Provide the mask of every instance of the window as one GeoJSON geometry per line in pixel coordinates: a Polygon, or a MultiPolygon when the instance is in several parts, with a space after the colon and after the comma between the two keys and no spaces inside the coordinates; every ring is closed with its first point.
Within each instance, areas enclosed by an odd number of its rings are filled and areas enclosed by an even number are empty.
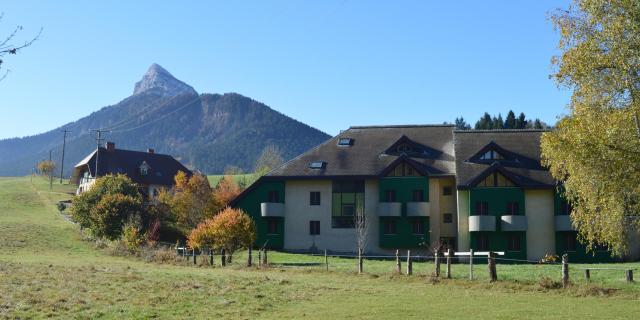
{"type": "Polygon", "coordinates": [[[479,235],[478,233],[476,240],[477,240],[476,245],[476,250],[481,251],[488,251],[490,250],[489,235],[484,233],[480,233],[479,235]]]}
{"type": "Polygon", "coordinates": [[[444,213],[443,216],[443,223],[447,223],[448,224],[453,222],[453,215],[450,213],[444,213]]]}
{"type": "Polygon", "coordinates": [[[397,151],[400,153],[406,153],[411,152],[413,148],[412,147],[411,145],[404,143],[397,146],[397,151]]]}
{"type": "Polygon", "coordinates": [[[477,184],[478,187],[514,187],[515,185],[510,180],[500,173],[496,172],[492,173],[494,174],[491,174],[477,184]]]}
{"type": "Polygon", "coordinates": [[[444,196],[448,196],[452,195],[452,187],[450,186],[444,186],[442,189],[442,195],[444,196]]]}
{"type": "Polygon", "coordinates": [[[309,164],[309,168],[314,169],[324,169],[326,165],[326,162],[322,161],[314,161],[309,164]]]}
{"type": "Polygon", "coordinates": [[[315,191],[311,191],[313,192],[310,192],[310,205],[315,206],[319,206],[320,204],[320,192],[315,191]]]}
{"type": "Polygon", "coordinates": [[[310,221],[309,223],[310,231],[310,235],[319,235],[320,233],[320,221],[310,221]]]}
{"type": "Polygon", "coordinates": [[[355,224],[354,216],[355,216],[357,212],[364,212],[364,205],[365,201],[364,192],[364,181],[360,180],[339,180],[333,182],[332,199],[332,228],[354,228],[355,224]]]}
{"type": "Polygon", "coordinates": [[[577,235],[577,234],[572,232],[565,235],[565,245],[566,251],[576,251],[577,235]]]}
{"type": "Polygon", "coordinates": [[[502,155],[499,153],[493,150],[489,150],[480,157],[481,160],[497,160],[504,159],[502,155]]]}
{"type": "Polygon", "coordinates": [[[425,227],[424,220],[421,218],[417,218],[412,220],[412,233],[416,235],[424,235],[425,233],[425,227]]]}
{"type": "Polygon", "coordinates": [[[516,234],[514,235],[508,235],[507,238],[507,250],[510,251],[520,251],[521,249],[521,239],[520,235],[516,234]]]}
{"type": "Polygon", "coordinates": [[[278,222],[276,219],[272,218],[268,218],[267,221],[267,234],[278,234],[278,222]]]}
{"type": "Polygon", "coordinates": [[[506,213],[509,215],[518,215],[519,213],[519,203],[517,202],[507,202],[507,204],[506,213]]]}
{"type": "Polygon", "coordinates": [[[415,202],[424,202],[424,190],[420,189],[415,189],[417,190],[413,190],[412,195],[412,201],[415,202]]]}
{"type": "Polygon", "coordinates": [[[415,168],[410,165],[406,163],[400,163],[390,171],[387,175],[388,176],[394,176],[398,177],[405,176],[421,176],[421,175],[415,168]]]}
{"type": "Polygon", "coordinates": [[[140,175],[145,176],[148,174],[148,168],[145,166],[141,166],[140,169],[140,175]]]}
{"type": "Polygon", "coordinates": [[[396,234],[396,221],[392,219],[387,219],[383,220],[383,225],[384,229],[383,231],[385,235],[392,235],[396,234]]]}
{"type": "Polygon", "coordinates": [[[476,215],[488,215],[488,202],[484,201],[476,201],[475,206],[475,211],[476,215]]]}
{"type": "Polygon", "coordinates": [[[570,214],[572,210],[571,204],[569,203],[565,200],[561,200],[560,207],[560,215],[570,215],[570,214]]]}
{"type": "Polygon", "coordinates": [[[384,197],[385,202],[396,202],[396,191],[394,190],[385,190],[385,199],[384,197]]]}
{"type": "Polygon", "coordinates": [[[279,192],[274,190],[272,190],[268,192],[268,201],[266,202],[275,203],[279,202],[279,192]]]}
{"type": "Polygon", "coordinates": [[[440,239],[440,243],[442,246],[444,251],[447,251],[445,250],[450,249],[455,250],[456,246],[456,238],[454,237],[441,237],[440,239]]]}
{"type": "Polygon", "coordinates": [[[353,139],[349,138],[340,138],[338,141],[338,146],[349,146],[353,145],[353,139]]]}

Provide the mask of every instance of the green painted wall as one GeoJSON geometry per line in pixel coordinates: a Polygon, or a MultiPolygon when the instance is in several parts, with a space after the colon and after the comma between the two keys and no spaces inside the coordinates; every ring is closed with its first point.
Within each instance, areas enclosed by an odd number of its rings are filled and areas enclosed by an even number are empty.
{"type": "Polygon", "coordinates": [[[488,202],[489,209],[489,214],[497,217],[497,221],[499,221],[500,216],[505,214],[507,209],[507,202],[519,202],[519,215],[525,215],[525,199],[524,190],[520,188],[510,187],[494,187],[492,188],[472,188],[470,191],[470,215],[476,215],[476,201],[484,201],[488,202]]]}
{"type": "MultiPolygon", "coordinates": [[[[480,234],[489,234],[489,243],[490,251],[504,251],[506,255],[497,257],[500,258],[515,259],[526,260],[527,256],[526,245],[526,232],[470,232],[470,248],[478,252],[477,242],[480,234]],[[511,251],[507,250],[508,237],[511,235],[517,235],[520,239],[520,251],[511,251]]],[[[511,263],[506,261],[500,261],[500,263],[511,263]]]]}
{"type": "Polygon", "coordinates": [[[402,249],[411,248],[424,247],[430,244],[429,233],[429,217],[380,217],[379,232],[379,245],[381,248],[402,249]],[[384,222],[388,220],[395,220],[396,224],[396,234],[384,234],[384,222]],[[424,234],[413,234],[412,226],[412,222],[419,219],[423,220],[424,226],[424,234]]]}
{"type": "Polygon", "coordinates": [[[596,250],[594,255],[594,252],[587,252],[586,246],[578,241],[576,243],[576,251],[567,251],[565,239],[566,235],[571,234],[577,234],[577,231],[557,231],[556,234],[556,253],[560,258],[564,253],[568,254],[569,262],[582,263],[590,263],[599,262],[603,263],[616,261],[616,259],[612,257],[608,251],[600,251],[596,250]]]}
{"type": "Polygon", "coordinates": [[[275,249],[282,249],[284,242],[284,218],[270,218],[277,220],[279,234],[267,234],[267,218],[261,217],[261,202],[268,202],[268,195],[269,191],[278,191],[280,203],[284,203],[285,199],[285,183],[282,181],[263,181],[256,187],[247,194],[235,206],[243,210],[252,217],[256,224],[257,234],[255,245],[257,247],[262,247],[268,241],[267,247],[275,249]]]}
{"type": "Polygon", "coordinates": [[[424,246],[430,244],[429,229],[429,217],[406,217],[406,202],[413,202],[413,190],[423,190],[423,198],[425,202],[429,202],[429,184],[428,177],[387,177],[379,179],[379,202],[385,202],[385,192],[388,190],[395,190],[396,196],[396,202],[402,203],[402,217],[380,217],[379,230],[379,246],[383,248],[415,248],[424,246]],[[393,219],[396,223],[396,234],[388,235],[384,235],[384,220],[393,219]],[[416,219],[423,219],[425,233],[418,235],[413,234],[412,223],[416,219]]]}
{"type": "Polygon", "coordinates": [[[562,188],[559,190],[555,190],[554,193],[554,215],[563,215],[563,213],[561,209],[561,204],[564,199],[563,196],[563,190],[562,188]]]}

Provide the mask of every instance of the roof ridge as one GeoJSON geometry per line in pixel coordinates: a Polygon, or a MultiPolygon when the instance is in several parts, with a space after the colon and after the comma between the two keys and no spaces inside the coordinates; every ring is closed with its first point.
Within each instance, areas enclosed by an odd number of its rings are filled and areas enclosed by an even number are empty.
{"type": "Polygon", "coordinates": [[[455,133],[507,133],[528,132],[549,132],[552,130],[548,129],[471,129],[467,130],[454,130],[455,133]]]}
{"type": "Polygon", "coordinates": [[[455,125],[453,124],[408,124],[404,125],[372,125],[354,126],[350,126],[349,129],[363,129],[384,128],[404,128],[425,127],[455,127],[455,125]]]}

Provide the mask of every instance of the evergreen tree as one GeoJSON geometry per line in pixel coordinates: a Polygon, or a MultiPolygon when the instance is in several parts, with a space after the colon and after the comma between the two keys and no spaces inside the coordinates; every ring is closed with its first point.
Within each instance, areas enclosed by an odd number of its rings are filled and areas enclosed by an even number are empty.
{"type": "Polygon", "coordinates": [[[538,118],[536,118],[533,126],[534,129],[543,129],[543,126],[541,122],[538,118]]]}
{"type": "Polygon", "coordinates": [[[504,124],[504,128],[507,129],[515,129],[516,127],[516,120],[514,112],[511,110],[510,109],[505,120],[504,124]]]}
{"type": "Polygon", "coordinates": [[[522,111],[516,120],[515,129],[523,129],[527,127],[527,125],[528,121],[527,121],[524,113],[522,111]]]}
{"type": "Polygon", "coordinates": [[[502,129],[505,127],[503,126],[504,122],[503,119],[500,113],[499,114],[497,118],[495,116],[493,119],[492,129],[502,129]]]}
{"type": "Polygon", "coordinates": [[[492,121],[492,119],[490,115],[486,112],[485,112],[482,118],[477,122],[476,121],[475,129],[482,130],[484,130],[491,129],[492,121]]]}
{"type": "Polygon", "coordinates": [[[456,129],[461,130],[467,130],[471,129],[471,126],[467,123],[466,122],[463,117],[461,117],[455,119],[455,123],[456,129]]]}

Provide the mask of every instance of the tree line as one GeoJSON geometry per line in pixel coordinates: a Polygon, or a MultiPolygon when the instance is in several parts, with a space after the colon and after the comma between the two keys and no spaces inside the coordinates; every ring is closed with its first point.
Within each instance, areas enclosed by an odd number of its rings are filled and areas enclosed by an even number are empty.
{"type": "MultiPolygon", "coordinates": [[[[549,129],[552,128],[538,118],[534,120],[528,119],[522,111],[517,118],[513,111],[509,110],[506,117],[504,120],[501,114],[491,116],[487,111],[476,122],[474,126],[475,130],[513,129],[549,129]]],[[[462,116],[455,119],[454,126],[459,130],[470,130],[471,126],[462,116]]],[[[449,124],[446,121],[445,124],[449,124]]]]}

